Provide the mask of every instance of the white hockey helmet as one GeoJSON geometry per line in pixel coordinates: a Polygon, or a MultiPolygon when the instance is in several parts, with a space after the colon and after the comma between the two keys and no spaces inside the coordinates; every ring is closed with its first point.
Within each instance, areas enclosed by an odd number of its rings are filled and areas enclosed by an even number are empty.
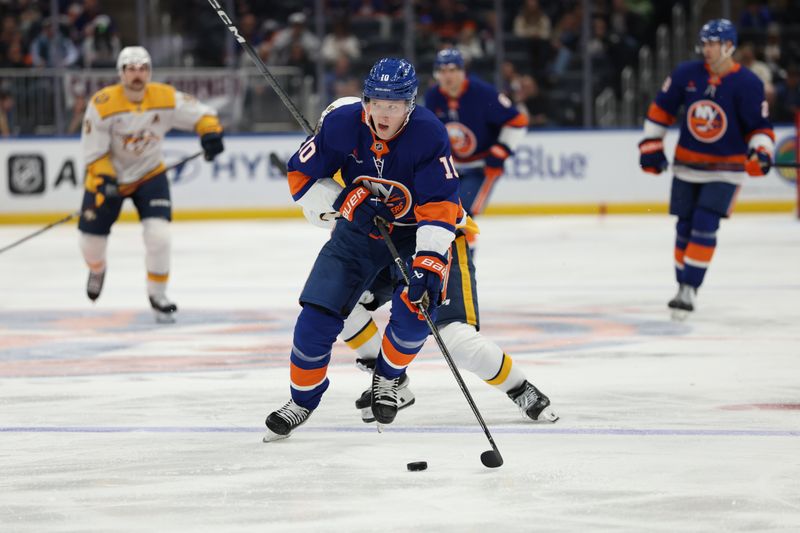
{"type": "Polygon", "coordinates": [[[138,46],[129,46],[122,49],[118,55],[117,64],[117,69],[120,75],[126,65],[147,65],[152,67],[151,58],[148,52],[144,47],[138,46]]]}

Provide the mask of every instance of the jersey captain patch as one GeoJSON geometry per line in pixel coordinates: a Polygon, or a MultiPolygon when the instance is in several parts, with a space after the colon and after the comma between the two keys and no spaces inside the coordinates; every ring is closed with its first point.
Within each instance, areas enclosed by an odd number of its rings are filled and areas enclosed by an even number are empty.
{"type": "Polygon", "coordinates": [[[475,151],[477,147],[477,142],[476,137],[472,130],[465,125],[459,122],[448,122],[445,126],[447,130],[451,145],[451,149],[457,158],[465,158],[471,156],[475,151]]]}
{"type": "Polygon", "coordinates": [[[720,105],[711,100],[704,99],[694,102],[687,111],[687,127],[692,136],[699,141],[705,143],[712,143],[722,138],[727,130],[728,124],[728,120],[724,110],[720,105]]]}

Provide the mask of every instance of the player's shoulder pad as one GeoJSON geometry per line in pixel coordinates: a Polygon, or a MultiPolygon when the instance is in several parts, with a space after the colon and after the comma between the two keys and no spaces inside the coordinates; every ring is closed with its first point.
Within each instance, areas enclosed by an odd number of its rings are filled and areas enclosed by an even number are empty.
{"type": "Polygon", "coordinates": [[[406,127],[407,133],[412,136],[418,141],[420,145],[427,145],[434,149],[438,143],[444,141],[449,145],[449,137],[446,128],[439,118],[429,109],[425,107],[416,106],[406,127]]]}
{"type": "Polygon", "coordinates": [[[362,105],[359,101],[337,107],[328,112],[325,116],[320,129],[324,131],[324,138],[327,145],[335,149],[341,144],[346,147],[353,137],[362,121],[362,113],[363,109],[362,105]]]}
{"type": "Polygon", "coordinates": [[[698,75],[705,75],[707,74],[704,61],[700,60],[692,60],[679,63],[677,67],[673,71],[671,75],[673,81],[683,81],[691,79],[698,75]]]}
{"type": "Polygon", "coordinates": [[[470,74],[466,77],[469,81],[469,87],[477,92],[490,94],[494,95],[498,93],[497,89],[492,85],[475,75],[470,74]]]}
{"type": "Polygon", "coordinates": [[[424,99],[426,103],[431,99],[436,97],[440,92],[440,86],[437,84],[427,89],[424,94],[424,99]]]}
{"type": "MultiPolygon", "coordinates": [[[[167,84],[155,82],[151,82],[147,84],[144,105],[149,108],[171,108],[175,107],[176,93],[176,89],[172,86],[167,84]]],[[[187,95],[189,99],[193,99],[193,97],[187,95]]]]}
{"type": "Polygon", "coordinates": [[[737,83],[745,86],[745,91],[760,87],[763,89],[763,83],[759,77],[751,70],[743,65],[740,65],[739,71],[735,73],[737,83]]]}
{"type": "Polygon", "coordinates": [[[123,88],[121,84],[116,84],[102,88],[93,95],[91,99],[91,103],[95,108],[100,118],[104,118],[115,113],[122,111],[128,107],[128,102],[125,97],[123,88]]]}

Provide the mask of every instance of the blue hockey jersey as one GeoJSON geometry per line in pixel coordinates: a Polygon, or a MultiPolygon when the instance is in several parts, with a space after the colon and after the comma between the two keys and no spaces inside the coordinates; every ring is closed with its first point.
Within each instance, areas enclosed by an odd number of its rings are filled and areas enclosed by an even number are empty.
{"type": "Polygon", "coordinates": [[[764,95],[763,82],[748,69],[737,64],[725,75],[720,77],[713,73],[703,61],[691,61],[680,64],[666,80],[647,113],[647,120],[665,128],[675,122],[680,107],[685,105],[686,115],[681,125],[679,138],[675,153],[675,175],[691,182],[723,181],[739,184],[745,179],[744,166],[749,147],[764,146],[771,152],[774,141],[774,132],[768,117],[768,110],[764,95]],[[691,164],[702,163],[702,168],[691,164]]]}
{"type": "Polygon", "coordinates": [[[452,232],[463,215],[459,200],[457,176],[454,169],[447,132],[441,123],[425,108],[417,107],[412,111],[406,125],[391,139],[383,140],[375,136],[366,122],[367,118],[360,103],[351,103],[334,109],[325,118],[318,133],[306,141],[287,163],[290,191],[295,201],[300,200],[316,181],[332,177],[339,171],[346,186],[357,184],[363,185],[388,205],[399,225],[439,226],[452,232]]]}
{"type": "MultiPolygon", "coordinates": [[[[425,93],[425,106],[429,109],[445,124],[451,143],[452,150],[456,163],[460,166],[482,160],[488,155],[491,147],[499,142],[509,145],[514,144],[500,139],[501,131],[504,127],[519,128],[527,128],[528,118],[516,109],[510,99],[497,91],[494,87],[474,76],[470,75],[465,80],[460,95],[454,98],[442,92],[438,84],[425,93]]],[[[513,152],[514,146],[507,146],[513,152]]]]}

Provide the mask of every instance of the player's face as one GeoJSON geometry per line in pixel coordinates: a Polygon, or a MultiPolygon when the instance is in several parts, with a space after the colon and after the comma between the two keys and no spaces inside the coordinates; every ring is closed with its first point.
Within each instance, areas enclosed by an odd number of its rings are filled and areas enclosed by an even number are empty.
{"type": "Polygon", "coordinates": [[[367,112],[372,121],[376,133],[380,138],[385,140],[391,138],[398,132],[405,122],[409,109],[408,101],[400,100],[388,100],[372,99],[367,104],[367,112]]]}
{"type": "Polygon", "coordinates": [[[438,69],[437,72],[438,81],[441,86],[446,92],[453,93],[457,92],[461,87],[465,78],[465,71],[457,66],[451,64],[449,65],[445,65],[438,69]]]}
{"type": "Polygon", "coordinates": [[[720,60],[721,56],[721,51],[722,47],[720,41],[704,41],[702,44],[702,53],[704,57],[704,61],[710,65],[714,65],[720,60]]]}
{"type": "Polygon", "coordinates": [[[151,70],[149,64],[136,65],[130,64],[124,66],[121,75],[121,79],[123,86],[127,89],[134,91],[141,91],[150,80],[151,76],[151,70]]]}

